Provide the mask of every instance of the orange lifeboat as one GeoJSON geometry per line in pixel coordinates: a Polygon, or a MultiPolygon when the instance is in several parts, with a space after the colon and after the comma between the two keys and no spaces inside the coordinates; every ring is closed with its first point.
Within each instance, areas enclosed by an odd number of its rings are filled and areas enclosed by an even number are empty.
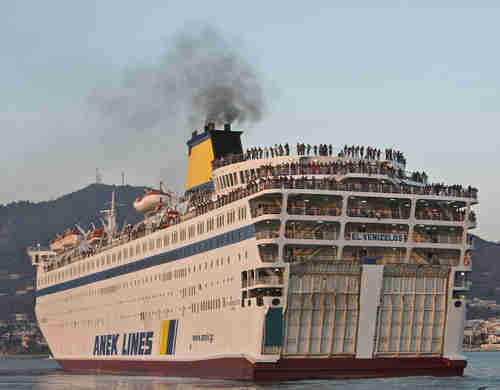
{"type": "Polygon", "coordinates": [[[159,190],[150,190],[140,197],[137,198],[134,202],[134,208],[139,212],[144,213],[148,213],[152,211],[158,210],[162,204],[166,204],[170,197],[169,195],[159,190]]]}
{"type": "Polygon", "coordinates": [[[81,234],[75,229],[71,229],[66,232],[62,235],[58,235],[55,239],[50,242],[50,249],[54,251],[59,251],[75,247],[78,243],[81,238],[81,234]]]}
{"type": "Polygon", "coordinates": [[[62,241],[63,237],[58,235],[55,239],[50,242],[50,249],[53,251],[59,251],[63,249],[64,249],[64,247],[62,241]]]}
{"type": "Polygon", "coordinates": [[[104,232],[102,228],[95,228],[90,234],[88,239],[88,243],[91,244],[95,243],[101,240],[102,240],[103,236],[104,236],[104,232]]]}
{"type": "Polygon", "coordinates": [[[73,229],[65,233],[61,240],[62,244],[64,248],[71,248],[75,247],[78,243],[81,237],[81,234],[75,229],[73,229]]]}

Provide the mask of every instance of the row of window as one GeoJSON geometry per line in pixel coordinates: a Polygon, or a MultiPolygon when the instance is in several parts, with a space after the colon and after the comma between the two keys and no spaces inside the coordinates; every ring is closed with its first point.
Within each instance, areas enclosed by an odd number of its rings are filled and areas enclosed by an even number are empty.
{"type": "Polygon", "coordinates": [[[216,190],[220,190],[235,186],[239,184],[243,184],[247,183],[252,180],[255,180],[259,175],[260,168],[255,169],[251,168],[253,169],[248,169],[237,172],[227,173],[229,174],[222,175],[216,178],[215,182],[216,190]]]}
{"type": "MultiPolygon", "coordinates": [[[[186,287],[181,289],[180,292],[181,298],[196,296],[196,286],[189,286],[191,287],[186,287]]],[[[200,283],[199,288],[201,291],[201,285],[200,283]]]]}
{"type": "MultiPolygon", "coordinates": [[[[113,293],[117,291],[121,288],[132,288],[156,281],[160,281],[164,282],[172,280],[176,280],[185,278],[192,273],[206,271],[232,264],[229,255],[226,258],[222,257],[206,261],[197,265],[189,266],[171,271],[152,273],[140,278],[125,282],[101,288],[90,288],[82,292],[74,294],[68,294],[64,296],[63,301],[68,302],[72,300],[90,296],[105,295],[113,293]]],[[[234,277],[229,277],[221,282],[225,283],[233,281],[234,277]]],[[[243,257],[242,254],[238,252],[238,259],[241,263],[243,257]]],[[[186,289],[181,289],[180,295],[184,298],[187,294],[181,291],[186,289]]],[[[246,250],[243,258],[248,259],[248,253],[246,250]]],[[[202,290],[202,285],[200,284],[198,289],[202,290]]],[[[166,295],[171,296],[171,292],[166,295]]],[[[205,283],[205,287],[207,287],[207,283],[205,283]]]]}
{"type": "Polygon", "coordinates": [[[194,303],[191,304],[191,313],[197,313],[209,311],[217,311],[223,309],[221,308],[226,308],[227,304],[229,300],[224,297],[220,298],[214,298],[194,303]]]}

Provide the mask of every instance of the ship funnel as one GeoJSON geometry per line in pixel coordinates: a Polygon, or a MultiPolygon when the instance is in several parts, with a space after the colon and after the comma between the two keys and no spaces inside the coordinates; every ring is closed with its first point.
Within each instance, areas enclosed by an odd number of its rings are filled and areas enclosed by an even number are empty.
{"type": "Polygon", "coordinates": [[[241,141],[241,132],[231,130],[231,126],[228,122],[224,126],[224,130],[215,130],[215,122],[207,122],[204,133],[196,132],[192,132],[191,139],[187,141],[188,151],[188,159],[185,189],[186,193],[190,193],[199,189],[208,188],[213,188],[212,175],[212,161],[226,156],[231,154],[236,155],[243,153],[241,141]]]}

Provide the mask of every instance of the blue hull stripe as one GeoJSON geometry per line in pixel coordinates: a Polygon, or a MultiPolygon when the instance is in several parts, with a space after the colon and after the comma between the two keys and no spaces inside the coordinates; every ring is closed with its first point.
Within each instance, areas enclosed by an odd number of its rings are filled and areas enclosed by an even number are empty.
{"type": "Polygon", "coordinates": [[[163,253],[135,261],[79,278],[71,280],[41,289],[36,292],[36,297],[39,297],[63,291],[72,289],[104,280],[132,273],[192,256],[237,243],[246,240],[255,236],[254,225],[250,225],[225,233],[215,236],[212,238],[201,241],[163,253]]]}
{"type": "Polygon", "coordinates": [[[168,337],[166,355],[171,355],[175,353],[175,345],[177,329],[177,320],[171,320],[169,324],[169,330],[168,337]]]}

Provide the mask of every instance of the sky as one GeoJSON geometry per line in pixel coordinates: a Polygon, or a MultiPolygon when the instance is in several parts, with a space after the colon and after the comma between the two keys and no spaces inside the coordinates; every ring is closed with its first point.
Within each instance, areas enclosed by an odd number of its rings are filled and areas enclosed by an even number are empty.
{"type": "Polygon", "coordinates": [[[126,184],[152,186],[162,181],[175,190],[182,190],[185,176],[186,141],[194,128],[186,107],[151,94],[147,81],[164,71],[175,74],[176,69],[167,62],[178,33],[198,33],[210,25],[258,74],[265,100],[262,119],[242,123],[244,147],[289,142],[332,143],[337,150],[345,144],[370,145],[381,148],[391,147],[405,152],[410,170],[426,171],[431,181],[479,187],[480,204],[475,206],[480,226],[474,232],[487,240],[500,240],[497,226],[500,219],[500,191],[498,153],[500,149],[500,56],[498,49],[500,6],[497,1],[328,1],[300,2],[255,0],[251,2],[144,0],[140,2],[48,0],[44,2],[20,0],[0,3],[1,88],[0,93],[0,179],[0,204],[20,200],[40,201],[56,198],[94,182],[97,167],[105,184],[119,184],[124,171],[126,184]],[[122,101],[124,90],[128,90],[122,114],[139,113],[142,119],[154,107],[154,122],[131,126],[116,116],[103,115],[92,103],[97,95],[109,102],[122,101]],[[128,88],[132,78],[137,87],[128,88]]]}

